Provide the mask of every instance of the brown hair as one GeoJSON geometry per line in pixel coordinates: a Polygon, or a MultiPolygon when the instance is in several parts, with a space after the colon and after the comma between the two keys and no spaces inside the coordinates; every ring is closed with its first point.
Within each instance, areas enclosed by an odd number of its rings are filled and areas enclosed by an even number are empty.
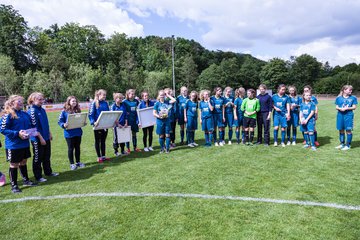
{"type": "Polygon", "coordinates": [[[258,88],[261,89],[259,88],[264,88],[266,91],[267,88],[265,84],[260,84],[258,88]]]}
{"type": "Polygon", "coordinates": [[[190,98],[191,100],[191,95],[194,94],[196,95],[195,100],[196,103],[198,100],[198,95],[199,95],[197,91],[191,91],[190,94],[190,98]]]}
{"type": "Polygon", "coordinates": [[[121,93],[113,93],[113,98],[114,102],[117,98],[122,98],[120,97],[124,98],[124,95],[121,93]]]}
{"type": "Polygon", "coordinates": [[[245,94],[245,89],[242,87],[241,87],[235,90],[235,97],[237,97],[244,98],[245,94]]]}
{"type": "Polygon", "coordinates": [[[297,90],[295,86],[291,85],[289,86],[288,87],[288,92],[292,87],[294,89],[295,95],[296,97],[297,93],[297,90]]]}
{"type": "Polygon", "coordinates": [[[215,87],[213,91],[213,94],[216,95],[216,93],[218,90],[222,90],[222,88],[220,87],[215,87]]]}
{"type": "Polygon", "coordinates": [[[66,112],[73,113],[80,113],[81,111],[78,100],[77,99],[75,96],[69,96],[66,100],[65,104],[64,105],[64,109],[66,112]],[[75,99],[77,103],[75,107],[73,108],[71,107],[70,102],[73,99],[75,99]]]}
{"type": "Polygon", "coordinates": [[[257,97],[255,95],[256,91],[253,89],[251,88],[246,91],[251,93],[251,97],[253,98],[257,97]]]}
{"type": "Polygon", "coordinates": [[[199,96],[200,100],[202,100],[203,102],[204,98],[204,93],[208,93],[210,96],[210,91],[206,89],[205,90],[201,90],[199,96]]]}

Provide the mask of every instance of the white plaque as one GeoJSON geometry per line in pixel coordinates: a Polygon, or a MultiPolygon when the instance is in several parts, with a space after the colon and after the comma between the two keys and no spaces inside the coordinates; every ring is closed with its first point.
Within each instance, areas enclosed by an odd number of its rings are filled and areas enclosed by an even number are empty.
{"type": "Polygon", "coordinates": [[[139,109],[137,110],[138,114],[139,123],[141,127],[141,128],[145,128],[150,126],[154,126],[156,123],[156,118],[153,114],[154,107],[147,107],[149,108],[139,109]]]}
{"type": "Polygon", "coordinates": [[[84,127],[86,125],[86,121],[88,113],[76,113],[74,114],[69,114],[67,119],[67,123],[68,125],[66,129],[66,130],[70,130],[72,129],[84,127]]]}
{"type": "Polygon", "coordinates": [[[116,125],[116,123],[119,119],[123,112],[124,111],[102,111],[99,116],[97,121],[98,123],[98,125],[92,129],[97,130],[112,128],[116,125]]]}

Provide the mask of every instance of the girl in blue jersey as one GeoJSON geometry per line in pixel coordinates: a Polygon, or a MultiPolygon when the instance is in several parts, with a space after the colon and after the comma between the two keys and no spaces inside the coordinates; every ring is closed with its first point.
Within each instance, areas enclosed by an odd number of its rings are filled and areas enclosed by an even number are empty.
{"type": "Polygon", "coordinates": [[[315,140],[314,136],[315,118],[315,105],[311,100],[311,93],[307,92],[303,94],[303,100],[304,100],[300,105],[300,111],[299,116],[301,124],[300,128],[303,133],[304,131],[304,136],[306,143],[303,148],[307,148],[311,146],[312,151],[316,151],[315,140]]]}
{"type": "Polygon", "coordinates": [[[350,85],[344,85],[341,90],[339,95],[335,101],[337,113],[337,119],[336,123],[339,134],[340,145],[335,148],[346,151],[350,149],[352,140],[352,131],[354,123],[354,115],[353,111],[356,109],[358,102],[356,97],[352,95],[353,87],[350,85]],[[346,130],[347,140],[345,145],[345,143],[345,132],[346,130]]]}
{"type": "Polygon", "coordinates": [[[312,89],[310,85],[305,85],[303,89],[303,93],[307,93],[308,92],[311,96],[311,100],[315,105],[315,128],[314,133],[315,141],[315,145],[318,146],[320,145],[318,141],[316,126],[316,122],[318,119],[318,102],[317,98],[313,95],[312,94],[312,89]]]}
{"type": "MultiPolygon", "coordinates": [[[[136,135],[139,130],[138,121],[137,108],[139,104],[139,102],[135,97],[135,93],[136,93],[134,89],[130,89],[126,91],[126,100],[124,101],[125,107],[126,105],[128,123],[131,127],[133,148],[135,152],[141,152],[141,151],[137,146],[137,137],[136,135]]],[[[130,153],[130,148],[128,148],[128,153],[130,153]]]]}
{"type": "Polygon", "coordinates": [[[214,104],[210,98],[210,91],[208,90],[202,90],[200,93],[200,100],[201,100],[199,104],[200,114],[200,123],[205,134],[205,146],[210,147],[211,145],[213,132],[214,128],[212,112],[214,107],[214,104]]]}
{"type": "Polygon", "coordinates": [[[42,106],[44,102],[44,95],[38,92],[34,92],[29,96],[27,101],[29,106],[28,112],[31,118],[32,124],[36,126],[37,130],[41,133],[41,135],[45,141],[45,144],[41,143],[39,137],[31,137],[31,141],[33,148],[33,171],[35,178],[40,182],[44,182],[48,180],[42,177],[42,169],[46,176],[58,176],[60,173],[53,172],[51,166],[50,157],[51,159],[51,147],[52,135],[50,131],[49,123],[47,115],[45,110],[42,106]]]}
{"type": "Polygon", "coordinates": [[[288,86],[290,101],[290,119],[287,124],[288,124],[287,131],[287,136],[288,140],[287,145],[296,145],[297,128],[299,124],[299,108],[301,103],[301,99],[302,98],[297,95],[296,87],[294,86],[288,86]],[[290,141],[291,139],[291,128],[293,133],[292,138],[292,142],[290,141]]]}
{"type": "MultiPolygon", "coordinates": [[[[107,93],[105,90],[101,89],[96,91],[95,92],[94,101],[92,102],[90,107],[89,110],[89,118],[90,124],[96,127],[98,124],[98,118],[100,115],[102,111],[110,111],[109,106],[107,100],[106,102],[106,97],[107,93]]],[[[107,158],[105,154],[106,154],[106,140],[108,132],[108,130],[106,129],[102,129],[98,130],[94,130],[95,145],[95,149],[97,154],[97,159],[98,163],[102,163],[106,160],[110,160],[110,158],[107,158]]]]}
{"type": "Polygon", "coordinates": [[[195,90],[190,93],[190,98],[186,103],[184,111],[184,120],[187,125],[187,142],[189,147],[194,147],[199,145],[194,141],[195,135],[195,130],[197,130],[197,124],[198,112],[197,114],[198,106],[198,94],[195,90]]]}
{"type": "MultiPolygon", "coordinates": [[[[173,149],[175,146],[176,148],[175,139],[176,123],[177,113],[177,106],[176,102],[174,103],[170,103],[172,106],[169,113],[169,119],[171,127],[170,136],[171,143],[170,144],[170,149],[173,149]]],[[[166,94],[170,95],[170,96],[174,97],[173,92],[174,91],[170,88],[165,88],[164,90],[166,94]]],[[[169,100],[168,98],[167,100],[169,100]]]]}
{"type": "MultiPolygon", "coordinates": [[[[127,114],[125,104],[123,103],[124,95],[121,93],[113,93],[113,96],[114,102],[111,107],[110,106],[111,111],[121,111],[123,112],[119,119],[117,124],[116,125],[113,129],[114,134],[113,141],[114,154],[117,156],[123,155],[127,155],[128,153],[125,149],[125,143],[119,143],[121,144],[118,143],[117,130],[118,126],[120,128],[127,127],[127,114]],[[120,144],[121,151],[119,154],[119,146],[120,144]]],[[[126,143],[129,147],[129,142],[126,142],[126,143]]]]}
{"type": "Polygon", "coordinates": [[[153,114],[157,119],[156,123],[157,125],[156,133],[159,135],[160,153],[164,152],[169,153],[170,151],[170,133],[171,129],[170,122],[168,118],[168,114],[172,104],[176,102],[176,99],[171,96],[166,94],[164,90],[160,90],[158,94],[157,101],[154,106],[153,114]],[[167,97],[170,100],[166,100],[167,97]],[[165,137],[166,139],[166,144],[165,141],[165,137]]]}
{"type": "MultiPolygon", "coordinates": [[[[153,132],[154,126],[150,126],[148,127],[142,128],[143,134],[143,140],[144,150],[145,152],[152,151],[153,151],[152,143],[153,139],[153,132]],[[147,144],[148,142],[148,146],[147,144]]],[[[148,92],[144,91],[141,94],[142,101],[140,103],[138,107],[140,109],[142,109],[152,107],[154,106],[154,102],[153,102],[149,99],[149,95],[148,92]]]]}
{"type": "Polygon", "coordinates": [[[228,127],[228,134],[229,140],[228,144],[231,145],[232,143],[233,130],[234,120],[234,112],[233,114],[234,108],[234,97],[232,96],[231,95],[233,91],[234,90],[230,87],[226,87],[224,90],[224,105],[225,123],[225,128],[228,127]]]}
{"type": "MultiPolygon", "coordinates": [[[[20,170],[23,180],[23,186],[35,186],[36,184],[29,180],[27,168],[27,160],[31,155],[30,150],[29,135],[26,130],[36,127],[31,121],[29,116],[26,112],[22,111],[24,98],[17,95],[11,95],[4,105],[4,109],[1,113],[1,126],[0,131],[5,137],[5,148],[7,161],[10,161],[9,175],[12,193],[20,193],[21,191],[18,186],[17,180],[18,174],[18,169],[20,170]]],[[[36,132],[35,134],[43,144],[45,142],[40,133],[36,132]]]]}
{"type": "Polygon", "coordinates": [[[180,134],[181,140],[180,144],[184,144],[185,129],[184,114],[184,110],[186,102],[189,98],[188,97],[188,91],[187,87],[183,86],[182,86],[180,90],[181,94],[177,97],[177,115],[178,123],[180,127],[180,134]]]}
{"type": "Polygon", "coordinates": [[[290,101],[289,97],[285,94],[286,90],[286,86],[284,84],[280,84],[278,88],[278,93],[273,95],[272,98],[274,111],[273,118],[274,124],[273,122],[274,130],[274,146],[278,146],[278,130],[280,126],[281,128],[281,144],[284,148],[285,146],[285,133],[287,126],[287,122],[290,118],[290,101]]]}
{"type": "Polygon", "coordinates": [[[213,117],[214,121],[214,131],[213,135],[215,144],[215,146],[223,146],[224,144],[224,126],[225,118],[224,114],[225,110],[223,106],[224,106],[224,99],[221,95],[223,90],[219,87],[215,87],[217,88],[214,88],[214,94],[211,98],[214,103],[213,117]],[[217,127],[219,130],[219,141],[217,141],[217,127]]]}
{"type": "Polygon", "coordinates": [[[241,87],[236,90],[235,91],[235,96],[236,98],[234,102],[234,124],[236,128],[236,134],[237,144],[240,144],[240,129],[241,131],[241,140],[244,144],[245,142],[245,134],[243,126],[243,121],[244,113],[241,109],[241,107],[243,100],[245,96],[245,89],[241,87]]]}
{"type": "Polygon", "coordinates": [[[78,128],[67,130],[68,125],[67,120],[69,114],[80,113],[81,111],[79,104],[75,96],[69,96],[64,104],[64,108],[61,112],[59,116],[58,125],[64,129],[64,136],[67,143],[68,149],[68,157],[70,164],[70,169],[75,171],[78,167],[82,169],[86,165],[80,162],[80,149],[82,134],[83,132],[81,128],[78,128]],[[75,165],[74,158],[74,151],[75,155],[76,164],[75,165]]]}

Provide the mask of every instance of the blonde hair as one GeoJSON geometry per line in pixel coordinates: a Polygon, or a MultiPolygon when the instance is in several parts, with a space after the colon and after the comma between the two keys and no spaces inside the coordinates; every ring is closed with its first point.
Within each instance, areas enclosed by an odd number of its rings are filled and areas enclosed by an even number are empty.
{"type": "Polygon", "coordinates": [[[233,90],[230,86],[229,86],[227,86],[224,90],[224,97],[226,93],[228,90],[234,91],[233,90]]]}
{"type": "Polygon", "coordinates": [[[244,98],[245,94],[245,88],[241,87],[235,90],[235,97],[238,98],[236,97],[244,98]]]}
{"type": "Polygon", "coordinates": [[[125,96],[128,101],[129,99],[129,95],[132,91],[133,92],[135,96],[136,90],[134,89],[129,89],[125,92],[127,93],[125,95],[127,96],[125,96]]]}
{"type": "Polygon", "coordinates": [[[97,109],[98,107],[99,109],[99,96],[102,95],[106,94],[107,93],[106,90],[102,89],[98,89],[100,90],[95,91],[94,101],[97,109]]]}
{"type": "Polygon", "coordinates": [[[27,100],[28,105],[33,105],[34,101],[37,99],[42,97],[43,99],[44,97],[44,95],[42,93],[38,92],[34,92],[32,93],[31,93],[27,100]]]}
{"type": "Polygon", "coordinates": [[[159,90],[158,93],[157,97],[157,101],[161,100],[160,99],[160,97],[159,97],[161,93],[164,93],[165,95],[165,91],[163,90],[159,90]]]}
{"type": "Polygon", "coordinates": [[[113,98],[114,102],[117,98],[124,98],[124,95],[121,93],[113,93],[113,98]]]}
{"type": "Polygon", "coordinates": [[[189,89],[185,86],[182,86],[180,89],[180,93],[184,91],[184,90],[188,90],[189,89]]]}
{"type": "Polygon", "coordinates": [[[199,96],[201,101],[202,100],[203,102],[204,98],[204,94],[207,93],[210,95],[210,91],[206,89],[205,90],[201,90],[199,96]]]}
{"type": "Polygon", "coordinates": [[[260,84],[259,86],[259,90],[260,88],[264,88],[266,91],[267,88],[265,84],[260,84]]]}
{"type": "Polygon", "coordinates": [[[288,85],[288,90],[289,92],[292,87],[294,90],[295,97],[297,94],[297,90],[295,86],[291,85],[289,87],[288,85]]]}
{"type": "Polygon", "coordinates": [[[66,112],[73,113],[80,113],[81,111],[78,100],[77,99],[75,96],[69,96],[66,101],[64,105],[64,109],[66,112]],[[75,107],[73,108],[71,107],[70,102],[73,99],[75,99],[77,103],[75,107]]]}
{"type": "Polygon", "coordinates": [[[1,112],[0,116],[2,116],[6,114],[10,114],[12,119],[17,119],[18,117],[15,111],[14,106],[16,101],[20,100],[24,101],[24,98],[22,96],[18,95],[11,95],[8,99],[4,104],[4,110],[2,111],[1,112]]]}
{"type": "Polygon", "coordinates": [[[344,90],[351,88],[353,91],[353,86],[351,85],[344,85],[341,89],[339,95],[340,96],[342,96],[344,92],[344,90]]]}

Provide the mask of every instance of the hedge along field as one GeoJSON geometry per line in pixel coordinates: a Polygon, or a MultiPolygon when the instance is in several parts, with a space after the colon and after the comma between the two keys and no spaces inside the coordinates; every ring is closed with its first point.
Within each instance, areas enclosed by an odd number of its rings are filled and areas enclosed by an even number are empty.
{"type": "MultiPolygon", "coordinates": [[[[317,124],[320,146],[316,153],[302,147],[302,138],[300,134],[297,146],[278,147],[248,146],[234,144],[230,146],[206,148],[202,146],[192,149],[184,146],[178,147],[169,154],[159,154],[157,136],[154,134],[155,152],[132,153],[125,157],[114,157],[112,150],[112,133],[110,129],[107,141],[107,154],[112,157],[111,161],[100,165],[96,161],[96,156],[93,144],[93,133],[90,126],[85,127],[82,145],[82,160],[87,166],[83,169],[70,171],[67,155],[67,150],[62,131],[57,125],[58,113],[48,113],[54,137],[52,144],[52,168],[61,174],[35,188],[22,188],[23,193],[17,195],[11,194],[9,185],[0,188],[0,200],[13,199],[35,196],[49,196],[73,194],[106,193],[173,193],[230,196],[306,201],[355,206],[360,206],[360,164],[358,158],[360,151],[360,132],[358,128],[358,113],[355,111],[355,127],[352,150],[345,152],[333,148],[338,145],[338,133],[335,127],[336,111],[332,101],[320,101],[319,120],[317,124]]],[[[138,239],[315,239],[360,239],[360,211],[316,206],[309,206],[223,199],[203,199],[184,197],[139,196],[127,197],[108,196],[42,200],[6,203],[0,202],[0,218],[3,222],[0,233],[6,239],[89,239],[115,239],[119,238],[138,239]]],[[[197,142],[203,144],[203,133],[199,130],[196,135],[197,142]]],[[[0,171],[7,173],[8,164],[1,160],[0,171]]],[[[142,148],[141,132],[137,140],[142,148]]],[[[31,167],[29,167],[30,177],[33,178],[31,167]]],[[[3,149],[0,158],[5,159],[3,149]]]]}

